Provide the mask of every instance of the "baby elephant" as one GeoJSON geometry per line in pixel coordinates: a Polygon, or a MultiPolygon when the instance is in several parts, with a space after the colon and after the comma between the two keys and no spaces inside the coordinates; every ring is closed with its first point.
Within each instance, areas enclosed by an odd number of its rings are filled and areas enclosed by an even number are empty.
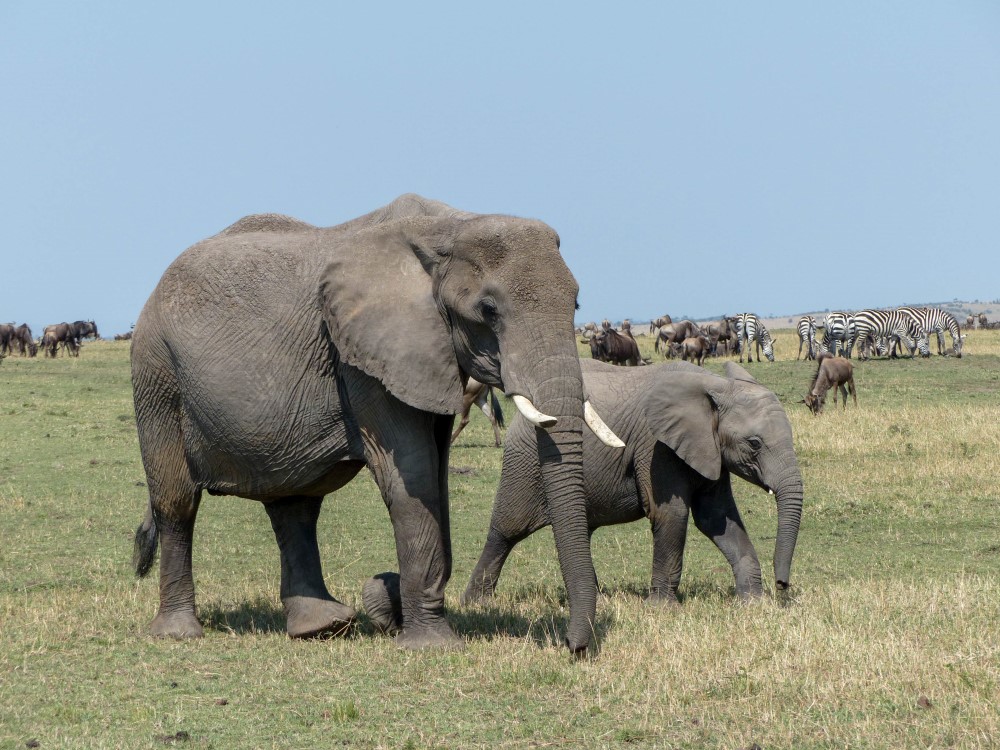
{"type": "Polygon", "coordinates": [[[840,390],[843,396],[843,407],[846,411],[848,391],[853,398],[856,408],[857,402],[855,386],[853,378],[853,366],[850,360],[824,352],[818,356],[818,366],[810,385],[810,391],[802,402],[806,404],[814,414],[822,413],[828,391],[832,388],[834,393],[834,404],[837,404],[837,391],[840,390]]]}
{"type": "MultiPolygon", "coordinates": [[[[649,602],[676,602],[689,512],[699,530],[716,544],[733,569],[737,593],[743,598],[762,594],[760,563],[737,510],[730,482],[731,473],[776,494],[778,522],[774,569],[777,588],[787,588],[802,508],[803,486],[793,446],[791,425],[778,398],[735,363],[726,363],[726,378],[687,363],[667,363],[645,368],[623,369],[585,360],[581,362],[589,400],[627,447],[615,450],[585,435],[583,452],[586,507],[589,529],[648,518],[652,527],[654,552],[649,602]]],[[[515,544],[549,523],[538,470],[537,430],[520,417],[515,417],[507,436],[501,477],[485,546],[462,599],[463,603],[493,595],[503,564],[515,544]]]]}

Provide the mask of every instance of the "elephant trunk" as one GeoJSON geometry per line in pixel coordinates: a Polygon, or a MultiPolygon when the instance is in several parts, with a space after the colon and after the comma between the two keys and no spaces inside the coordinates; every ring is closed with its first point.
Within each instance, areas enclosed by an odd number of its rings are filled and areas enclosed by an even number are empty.
{"type": "Polygon", "coordinates": [[[584,427],[583,414],[582,379],[561,375],[541,381],[535,389],[536,404],[540,410],[557,418],[556,425],[547,429],[537,428],[539,461],[541,475],[560,565],[570,604],[570,621],[566,638],[567,647],[575,654],[586,650],[592,637],[596,610],[596,578],[591,553],[584,492],[582,434],[584,427]]]}
{"type": "Polygon", "coordinates": [[[800,523],[803,499],[803,485],[800,473],[796,465],[774,489],[777,510],[778,524],[773,564],[776,585],[777,589],[785,589],[789,587],[791,562],[797,539],[800,523]]]}

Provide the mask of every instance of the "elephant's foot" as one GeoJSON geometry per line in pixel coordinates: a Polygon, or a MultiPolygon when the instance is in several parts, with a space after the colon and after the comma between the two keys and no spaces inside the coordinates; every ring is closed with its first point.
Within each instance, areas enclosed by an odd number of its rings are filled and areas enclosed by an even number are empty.
{"type": "Polygon", "coordinates": [[[402,629],[402,616],[399,577],[398,573],[381,573],[369,579],[364,585],[362,591],[362,599],[365,612],[379,631],[388,635],[397,635],[402,629]]]}
{"type": "Polygon", "coordinates": [[[353,608],[334,599],[322,599],[300,596],[291,596],[283,600],[286,617],[286,631],[291,638],[308,638],[332,635],[343,635],[355,621],[356,612],[353,608]]]}
{"type": "Polygon", "coordinates": [[[675,607],[680,605],[675,592],[671,592],[667,590],[657,589],[653,588],[644,601],[645,605],[653,607],[675,607]]]}
{"type": "Polygon", "coordinates": [[[464,639],[457,635],[447,623],[442,620],[436,625],[407,627],[394,638],[397,647],[409,650],[432,649],[453,650],[464,650],[466,646],[464,639]]]}
{"type": "Polygon", "coordinates": [[[204,634],[203,628],[191,610],[168,612],[159,612],[150,625],[151,634],[155,637],[181,639],[201,638],[204,634]]]}

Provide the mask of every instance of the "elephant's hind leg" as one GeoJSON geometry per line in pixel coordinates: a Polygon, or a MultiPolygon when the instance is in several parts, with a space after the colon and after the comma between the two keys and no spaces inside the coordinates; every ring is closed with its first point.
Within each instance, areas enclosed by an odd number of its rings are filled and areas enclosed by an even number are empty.
{"type": "Polygon", "coordinates": [[[281,582],[280,593],[286,616],[288,636],[295,638],[304,638],[330,634],[337,635],[346,632],[357,616],[355,610],[333,598],[328,591],[323,579],[316,531],[322,497],[290,497],[265,504],[280,551],[281,561],[281,582]]]}

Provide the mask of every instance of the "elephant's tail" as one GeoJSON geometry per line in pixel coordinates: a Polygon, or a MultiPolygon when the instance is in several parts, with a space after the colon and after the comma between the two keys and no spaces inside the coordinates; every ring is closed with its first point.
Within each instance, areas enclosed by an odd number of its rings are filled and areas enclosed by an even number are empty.
{"type": "Polygon", "coordinates": [[[490,389],[491,407],[498,427],[505,428],[505,419],[504,414],[501,408],[500,403],[492,386],[490,389]]]}
{"type": "Polygon", "coordinates": [[[144,577],[151,568],[156,556],[158,544],[158,530],[152,512],[151,504],[147,509],[146,516],[136,530],[135,537],[132,564],[138,577],[144,577]]]}

